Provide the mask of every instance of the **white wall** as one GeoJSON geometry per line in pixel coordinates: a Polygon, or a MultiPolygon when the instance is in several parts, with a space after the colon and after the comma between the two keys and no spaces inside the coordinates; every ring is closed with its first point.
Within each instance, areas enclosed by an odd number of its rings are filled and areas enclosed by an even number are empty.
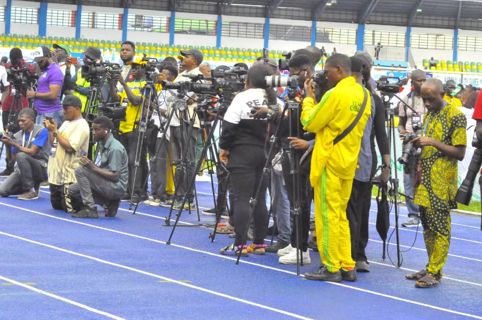
{"type": "Polygon", "coordinates": [[[226,37],[222,37],[222,47],[242,48],[259,49],[263,49],[264,41],[263,39],[252,39],[242,38],[226,37]]]}
{"type": "Polygon", "coordinates": [[[311,45],[311,41],[295,41],[275,40],[269,40],[269,49],[271,50],[275,50],[286,51],[286,52],[306,47],[311,45]]]}
{"type": "Polygon", "coordinates": [[[440,50],[422,49],[418,49],[412,48],[411,51],[415,61],[418,67],[421,67],[423,59],[429,59],[433,56],[435,60],[452,60],[453,56],[453,51],[451,50],[440,50]]]}
{"type": "Polygon", "coordinates": [[[11,31],[10,29],[11,34],[12,34],[33,35],[38,36],[39,30],[39,25],[37,24],[27,24],[11,23],[11,31]]]}
{"type": "Polygon", "coordinates": [[[47,25],[47,36],[60,37],[69,37],[74,38],[76,29],[74,27],[58,26],[47,25]]]}
{"type": "Polygon", "coordinates": [[[161,44],[169,44],[169,34],[167,33],[152,32],[138,31],[132,31],[128,30],[127,36],[127,40],[133,41],[135,43],[139,43],[143,42],[161,44]]]}
{"type": "Polygon", "coordinates": [[[121,41],[122,39],[122,32],[121,30],[117,30],[111,29],[112,30],[102,29],[82,28],[81,30],[81,34],[80,38],[86,39],[101,40],[110,40],[121,41]]]}

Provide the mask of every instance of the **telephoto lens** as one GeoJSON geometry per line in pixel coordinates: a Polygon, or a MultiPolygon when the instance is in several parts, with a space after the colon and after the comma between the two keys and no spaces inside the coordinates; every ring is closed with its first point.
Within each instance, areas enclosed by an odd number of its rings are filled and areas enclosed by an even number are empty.
{"type": "Polygon", "coordinates": [[[465,178],[459,188],[456,195],[455,200],[459,203],[466,205],[469,204],[472,197],[472,193],[474,185],[475,179],[480,169],[482,162],[482,149],[475,149],[472,159],[469,166],[467,174],[465,178]]]}

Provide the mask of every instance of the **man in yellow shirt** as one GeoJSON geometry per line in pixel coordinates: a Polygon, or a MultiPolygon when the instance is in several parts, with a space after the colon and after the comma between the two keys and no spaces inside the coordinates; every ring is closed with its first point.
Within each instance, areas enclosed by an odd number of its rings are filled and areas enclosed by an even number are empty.
{"type": "Polygon", "coordinates": [[[310,182],[314,189],[315,222],[318,247],[323,264],[318,271],[305,273],[306,279],[339,282],[343,280],[356,281],[355,263],[351,256],[351,248],[349,224],[346,214],[347,204],[349,200],[365,126],[371,112],[371,99],[368,93],[351,75],[351,67],[349,57],[339,54],[335,54],[326,61],[325,68],[326,76],[332,89],[327,92],[318,104],[315,103],[311,79],[307,81],[305,85],[307,96],[304,100],[301,121],[306,131],[316,133],[315,145],[312,156],[310,182]],[[342,132],[348,132],[344,137],[342,132]]]}
{"type": "Polygon", "coordinates": [[[447,104],[452,106],[455,107],[462,107],[462,103],[460,99],[456,97],[455,92],[456,88],[457,88],[456,84],[454,80],[449,80],[444,84],[444,89],[445,93],[443,99],[447,104]]]}

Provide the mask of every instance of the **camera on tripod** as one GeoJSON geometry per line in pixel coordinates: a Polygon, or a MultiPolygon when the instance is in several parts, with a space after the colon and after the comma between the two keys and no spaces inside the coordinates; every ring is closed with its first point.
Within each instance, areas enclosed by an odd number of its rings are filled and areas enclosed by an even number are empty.
{"type": "Polygon", "coordinates": [[[384,76],[381,76],[377,82],[377,89],[383,94],[392,94],[399,93],[400,89],[403,85],[403,81],[399,80],[401,79],[397,77],[384,76]]]}
{"type": "Polygon", "coordinates": [[[12,66],[7,69],[7,80],[12,84],[16,91],[24,93],[30,88],[34,87],[38,80],[38,73],[33,73],[29,70],[27,66],[21,68],[19,67],[12,66]]]}
{"type": "Polygon", "coordinates": [[[82,77],[92,83],[98,83],[102,81],[105,77],[107,73],[114,74],[121,74],[121,68],[119,64],[115,63],[106,62],[98,63],[93,62],[93,63],[86,64],[81,67],[81,71],[82,77]]]}
{"type": "Polygon", "coordinates": [[[413,140],[418,137],[422,135],[422,120],[420,115],[414,114],[411,118],[413,132],[405,134],[402,144],[402,155],[396,160],[401,164],[405,165],[409,164],[410,157],[420,155],[421,149],[414,145],[413,140]]]}

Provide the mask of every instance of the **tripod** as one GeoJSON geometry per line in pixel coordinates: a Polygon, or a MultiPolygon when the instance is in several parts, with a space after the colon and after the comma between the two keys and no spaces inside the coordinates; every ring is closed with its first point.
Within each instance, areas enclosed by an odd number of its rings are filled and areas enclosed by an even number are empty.
{"type": "MultiPolygon", "coordinates": [[[[230,104],[234,96],[233,92],[223,91],[222,95],[218,101],[220,105],[219,112],[218,112],[207,137],[206,140],[208,142],[213,140],[215,130],[214,129],[222,116],[225,112],[230,104]]],[[[176,219],[172,229],[168,241],[165,243],[170,244],[174,233],[177,226],[185,204],[187,200],[187,193],[183,198],[180,209],[176,215],[176,219]]],[[[207,152],[209,148],[209,143],[206,143],[203,148],[201,154],[199,161],[197,162],[195,172],[197,172],[201,169],[202,161],[206,156],[207,152]]],[[[192,189],[194,187],[196,178],[195,175],[192,175],[188,184],[188,188],[192,189]]],[[[171,210],[167,219],[166,217],[166,223],[168,226],[168,221],[170,221],[172,210],[172,205],[171,210]]],[[[217,223],[216,224],[214,234],[210,239],[214,240],[214,236],[216,231],[217,223]]],[[[216,216],[216,222],[218,222],[218,216],[216,216]]]]}

